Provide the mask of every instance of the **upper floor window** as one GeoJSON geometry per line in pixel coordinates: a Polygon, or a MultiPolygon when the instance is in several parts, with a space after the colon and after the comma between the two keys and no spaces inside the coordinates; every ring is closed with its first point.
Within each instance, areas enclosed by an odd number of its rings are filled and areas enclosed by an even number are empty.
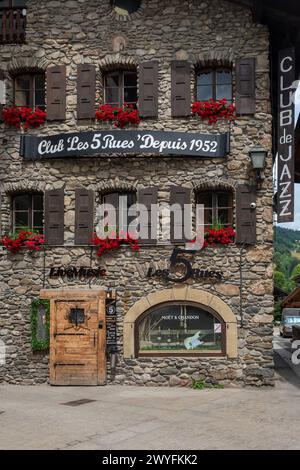
{"type": "Polygon", "coordinates": [[[230,69],[220,68],[215,69],[204,69],[198,70],[196,77],[196,99],[199,101],[206,101],[210,99],[216,100],[226,98],[228,103],[232,103],[233,98],[232,87],[232,73],[230,69]]]}
{"type": "Polygon", "coordinates": [[[0,43],[19,43],[24,42],[25,38],[26,16],[26,0],[0,0],[0,43]]]}
{"type": "Polygon", "coordinates": [[[227,227],[232,227],[233,223],[233,201],[232,192],[223,190],[224,191],[201,191],[196,194],[196,204],[204,204],[204,222],[205,230],[218,226],[227,227]]]}
{"type": "Polygon", "coordinates": [[[122,106],[124,103],[129,104],[136,105],[138,97],[137,96],[137,75],[136,71],[118,71],[114,72],[108,73],[104,75],[104,99],[105,103],[114,106],[122,106]]]}
{"type": "Polygon", "coordinates": [[[25,74],[19,75],[15,77],[14,86],[14,102],[16,106],[26,106],[34,108],[38,107],[44,110],[45,108],[45,74],[41,73],[36,74],[25,74]]]}
{"type": "Polygon", "coordinates": [[[107,231],[117,233],[121,231],[128,232],[130,223],[136,219],[136,213],[134,205],[135,205],[137,201],[135,192],[116,192],[112,193],[106,194],[102,196],[102,204],[110,205],[104,214],[104,225],[107,231]]]}
{"type": "Polygon", "coordinates": [[[141,4],[141,0],[111,0],[111,3],[114,11],[118,14],[122,16],[127,16],[135,12],[139,9],[141,4]]]}
{"type": "Polygon", "coordinates": [[[43,195],[36,193],[23,193],[14,196],[12,200],[12,212],[13,218],[12,223],[13,227],[13,231],[21,230],[25,228],[29,228],[38,232],[41,233],[43,232],[43,195]]]}

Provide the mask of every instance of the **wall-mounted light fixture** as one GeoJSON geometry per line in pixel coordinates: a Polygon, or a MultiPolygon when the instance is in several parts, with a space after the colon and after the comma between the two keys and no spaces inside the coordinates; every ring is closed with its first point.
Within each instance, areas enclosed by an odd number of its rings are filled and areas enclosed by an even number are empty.
{"type": "Polygon", "coordinates": [[[267,152],[263,147],[259,146],[255,146],[250,149],[249,154],[251,161],[253,170],[256,172],[256,180],[258,184],[262,179],[261,171],[262,173],[262,171],[265,167],[267,155],[267,152]]]}

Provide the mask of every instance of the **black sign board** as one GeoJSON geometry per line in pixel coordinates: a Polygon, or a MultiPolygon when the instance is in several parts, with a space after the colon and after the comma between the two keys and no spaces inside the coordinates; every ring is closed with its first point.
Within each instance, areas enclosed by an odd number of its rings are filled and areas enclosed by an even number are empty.
{"type": "Polygon", "coordinates": [[[37,136],[29,135],[21,136],[20,155],[26,160],[34,160],[73,157],[87,157],[95,155],[109,155],[113,154],[117,156],[121,154],[136,155],[138,154],[192,156],[206,158],[224,158],[229,151],[229,133],[219,134],[205,134],[151,131],[127,131],[121,130],[105,131],[100,130],[94,131],[75,133],[61,134],[49,136],[37,136]]]}
{"type": "Polygon", "coordinates": [[[117,344],[117,328],[116,305],[116,300],[113,298],[107,298],[106,301],[106,345],[108,353],[118,353],[117,344]]]}
{"type": "Polygon", "coordinates": [[[295,106],[295,51],[292,47],[291,49],[281,50],[279,54],[279,81],[278,134],[277,150],[278,152],[278,188],[277,203],[278,223],[294,222],[294,160],[295,140],[294,136],[295,106]]]}

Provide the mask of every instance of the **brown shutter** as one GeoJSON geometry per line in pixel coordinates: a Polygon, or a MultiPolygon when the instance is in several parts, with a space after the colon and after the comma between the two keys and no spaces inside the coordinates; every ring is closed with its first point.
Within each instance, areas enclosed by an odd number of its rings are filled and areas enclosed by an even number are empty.
{"type": "Polygon", "coordinates": [[[256,244],[256,209],[251,207],[251,203],[256,203],[256,192],[254,187],[243,185],[237,186],[236,197],[236,243],[243,244],[256,244]]]}
{"type": "Polygon", "coordinates": [[[50,190],[45,192],[45,243],[49,245],[64,245],[64,189],[59,189],[57,190],[50,190]]]}
{"type": "MultiPolygon", "coordinates": [[[[184,213],[183,209],[185,204],[191,204],[191,191],[190,189],[178,186],[172,186],[170,192],[170,205],[172,206],[175,204],[181,206],[181,217],[177,219],[175,216],[174,211],[171,211],[170,218],[170,235],[172,243],[184,243],[189,240],[185,239],[184,226],[184,213]],[[178,234],[181,235],[179,238],[178,234]]],[[[190,230],[192,230],[192,218],[191,214],[186,212],[186,223],[190,225],[190,230]]]]}
{"type": "Polygon", "coordinates": [[[95,110],[96,74],[95,66],[91,64],[79,64],[77,70],[77,119],[91,119],[95,118],[95,110]]]}
{"type": "Polygon", "coordinates": [[[151,244],[156,244],[158,236],[157,228],[158,220],[157,216],[158,214],[157,208],[158,196],[158,188],[154,187],[150,187],[146,188],[140,189],[139,188],[138,195],[139,228],[141,235],[139,241],[140,243],[151,244]],[[148,238],[142,238],[142,233],[144,232],[148,234],[148,238]],[[155,205],[155,207],[151,206],[155,205]]]}
{"type": "Polygon", "coordinates": [[[171,90],[172,112],[172,117],[183,117],[191,115],[191,67],[189,61],[172,61],[171,68],[171,90]]]}
{"type": "Polygon", "coordinates": [[[87,190],[83,188],[76,188],[75,193],[75,245],[87,245],[91,244],[91,240],[93,233],[93,226],[94,204],[94,194],[92,190],[87,190]]]}
{"type": "Polygon", "coordinates": [[[139,112],[141,116],[145,118],[158,116],[158,61],[150,61],[141,64],[139,68],[139,112]]]}
{"type": "Polygon", "coordinates": [[[237,62],[236,71],[236,87],[237,91],[236,96],[236,113],[239,115],[251,115],[255,114],[256,110],[255,90],[256,86],[255,73],[255,58],[250,58],[246,59],[242,59],[237,62]]]}
{"type": "MultiPolygon", "coordinates": [[[[4,107],[5,97],[6,96],[0,96],[0,123],[3,122],[3,118],[2,113],[4,107]]],[[[0,93],[3,88],[4,93],[5,91],[4,80],[5,78],[4,71],[0,70],[0,82],[3,82],[1,83],[0,84],[0,93]]]]}
{"type": "Polygon", "coordinates": [[[60,65],[58,66],[52,66],[47,69],[47,118],[49,121],[58,120],[65,120],[66,114],[66,65],[60,65]]]}

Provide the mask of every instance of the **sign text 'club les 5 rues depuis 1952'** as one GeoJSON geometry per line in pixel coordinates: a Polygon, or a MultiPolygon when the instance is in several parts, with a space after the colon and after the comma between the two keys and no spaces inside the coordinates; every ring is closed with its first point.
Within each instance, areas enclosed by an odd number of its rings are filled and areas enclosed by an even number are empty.
{"type": "Polygon", "coordinates": [[[74,157],[85,157],[101,155],[110,155],[129,154],[137,156],[141,154],[190,156],[204,158],[224,158],[229,153],[230,141],[230,133],[218,134],[204,134],[173,132],[147,131],[123,131],[119,130],[111,131],[104,131],[98,130],[78,133],[59,134],[50,136],[45,136],[25,135],[21,136],[20,151],[20,155],[26,160],[32,160],[74,157]]]}

